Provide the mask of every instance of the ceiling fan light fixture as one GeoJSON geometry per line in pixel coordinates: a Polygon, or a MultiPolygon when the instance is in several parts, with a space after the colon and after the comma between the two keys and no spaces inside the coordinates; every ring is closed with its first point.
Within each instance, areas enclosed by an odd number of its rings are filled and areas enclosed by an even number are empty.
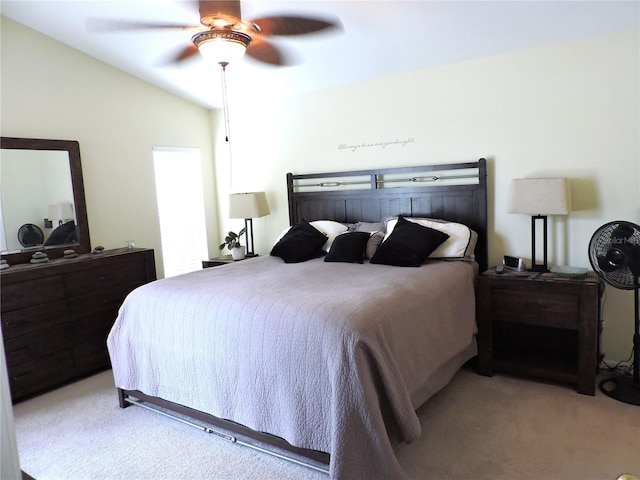
{"type": "Polygon", "coordinates": [[[192,37],[192,41],[202,55],[206,58],[218,63],[231,63],[243,57],[252,39],[249,35],[237,31],[217,30],[207,30],[209,31],[200,32],[192,37]]]}

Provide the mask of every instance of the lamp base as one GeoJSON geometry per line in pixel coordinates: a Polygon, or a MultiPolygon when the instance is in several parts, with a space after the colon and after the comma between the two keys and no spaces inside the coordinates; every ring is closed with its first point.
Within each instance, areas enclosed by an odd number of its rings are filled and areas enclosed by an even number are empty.
{"type": "Polygon", "coordinates": [[[543,273],[549,272],[547,258],[548,247],[547,246],[547,215],[535,215],[531,217],[531,231],[532,253],[531,260],[532,264],[529,271],[543,273]],[[542,236],[543,242],[543,262],[540,264],[536,263],[537,258],[536,255],[536,225],[538,221],[541,221],[543,226],[543,232],[542,236]]]}
{"type": "Polygon", "coordinates": [[[546,273],[550,272],[550,268],[549,270],[546,265],[533,265],[532,267],[527,270],[527,271],[532,272],[542,273],[546,273]]]}

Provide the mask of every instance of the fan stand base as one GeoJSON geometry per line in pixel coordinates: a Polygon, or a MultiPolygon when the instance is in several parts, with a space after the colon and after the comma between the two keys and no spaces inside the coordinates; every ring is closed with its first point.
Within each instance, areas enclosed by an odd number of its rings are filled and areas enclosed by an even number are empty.
{"type": "Polygon", "coordinates": [[[640,406],[640,384],[634,382],[631,377],[618,376],[602,380],[599,385],[601,391],[608,396],[616,400],[626,403],[640,406]]]}

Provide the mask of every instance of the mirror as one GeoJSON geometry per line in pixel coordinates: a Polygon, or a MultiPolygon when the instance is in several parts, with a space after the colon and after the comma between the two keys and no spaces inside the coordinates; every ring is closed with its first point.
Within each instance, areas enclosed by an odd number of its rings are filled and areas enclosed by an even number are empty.
{"type": "Polygon", "coordinates": [[[79,143],[75,141],[2,137],[0,147],[0,177],[2,184],[0,191],[0,235],[2,258],[7,260],[9,264],[28,263],[34,251],[45,251],[50,258],[62,257],[65,249],[72,249],[79,253],[87,253],[91,251],[81,165],[79,143]]]}

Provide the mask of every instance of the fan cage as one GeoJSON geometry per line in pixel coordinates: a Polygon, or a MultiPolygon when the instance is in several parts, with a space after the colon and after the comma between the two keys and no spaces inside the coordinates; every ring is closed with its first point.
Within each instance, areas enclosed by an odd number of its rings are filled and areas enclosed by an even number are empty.
{"type": "Polygon", "coordinates": [[[592,237],[589,246],[589,260],[595,272],[608,283],[617,288],[627,290],[632,290],[638,287],[637,283],[638,281],[632,270],[628,265],[613,271],[609,272],[602,270],[598,263],[598,258],[606,256],[609,250],[614,246],[613,239],[613,232],[621,226],[625,226],[633,230],[632,234],[626,238],[626,243],[631,244],[640,251],[640,226],[634,224],[629,222],[619,221],[615,221],[604,225],[597,230],[592,237]]]}

